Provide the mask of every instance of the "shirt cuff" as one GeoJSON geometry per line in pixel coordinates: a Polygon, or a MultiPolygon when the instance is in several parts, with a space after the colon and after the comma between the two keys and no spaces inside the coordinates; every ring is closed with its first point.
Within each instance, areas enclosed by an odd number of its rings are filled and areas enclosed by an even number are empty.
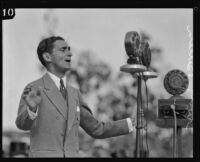
{"type": "Polygon", "coordinates": [[[36,112],[34,114],[33,110],[32,112],[28,106],[27,105],[27,109],[30,119],[34,120],[38,115],[38,106],[36,112]]]}
{"type": "Polygon", "coordinates": [[[127,120],[126,118],[129,130],[129,134],[130,132],[134,132],[133,131],[135,127],[134,128],[135,123],[132,123],[131,118],[127,118],[127,120]]]}

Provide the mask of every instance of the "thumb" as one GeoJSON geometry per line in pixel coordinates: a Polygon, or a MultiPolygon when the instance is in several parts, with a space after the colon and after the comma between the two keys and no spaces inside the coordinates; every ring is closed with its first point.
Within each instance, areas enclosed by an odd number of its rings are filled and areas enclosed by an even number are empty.
{"type": "Polygon", "coordinates": [[[42,87],[39,87],[37,90],[37,94],[36,92],[37,96],[40,96],[42,91],[42,87]]]}

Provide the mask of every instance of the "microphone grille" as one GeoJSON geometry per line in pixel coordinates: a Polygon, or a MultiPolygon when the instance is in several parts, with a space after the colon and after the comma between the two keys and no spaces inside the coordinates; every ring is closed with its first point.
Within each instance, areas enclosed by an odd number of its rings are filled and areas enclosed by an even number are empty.
{"type": "Polygon", "coordinates": [[[173,95],[178,95],[184,93],[187,89],[189,84],[189,80],[187,76],[183,71],[176,69],[169,71],[166,75],[164,79],[164,86],[168,93],[172,94],[173,95]]]}
{"type": "Polygon", "coordinates": [[[132,56],[136,57],[138,56],[138,52],[140,43],[140,38],[139,34],[135,31],[130,31],[126,33],[125,38],[125,49],[128,56],[132,56]]]}

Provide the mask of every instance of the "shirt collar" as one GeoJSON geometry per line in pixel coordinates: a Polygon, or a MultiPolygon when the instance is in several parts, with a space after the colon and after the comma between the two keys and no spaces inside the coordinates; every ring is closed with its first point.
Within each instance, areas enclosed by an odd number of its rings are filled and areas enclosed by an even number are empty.
{"type": "MultiPolygon", "coordinates": [[[[46,72],[48,73],[50,77],[54,82],[58,88],[59,90],[60,86],[60,78],[55,75],[52,73],[48,71],[46,72]]],[[[64,84],[65,88],[66,86],[66,76],[65,74],[63,78],[62,77],[64,84]]]]}

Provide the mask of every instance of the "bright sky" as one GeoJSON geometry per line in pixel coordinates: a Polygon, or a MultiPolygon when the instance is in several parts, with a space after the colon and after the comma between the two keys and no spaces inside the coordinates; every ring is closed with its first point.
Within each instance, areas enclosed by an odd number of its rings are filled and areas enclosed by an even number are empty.
{"type": "MultiPolygon", "coordinates": [[[[193,35],[193,9],[54,9],[53,12],[57,19],[58,24],[55,28],[56,34],[62,36],[67,40],[74,50],[74,55],[84,50],[90,49],[96,54],[98,58],[109,64],[113,68],[114,72],[118,72],[120,67],[126,63],[126,55],[124,45],[124,38],[127,31],[144,31],[152,37],[152,40],[149,46],[158,46],[162,48],[163,52],[163,59],[170,65],[168,71],[175,68],[182,70],[187,74],[191,73],[187,68],[189,61],[190,47],[189,43],[191,39],[189,35],[190,31],[193,35]]],[[[16,9],[16,15],[14,19],[3,21],[3,129],[11,128],[16,129],[15,122],[20,96],[26,84],[42,76],[37,67],[40,63],[37,58],[36,49],[41,37],[47,34],[48,25],[44,23],[43,15],[48,11],[45,9],[16,9]]]]}

